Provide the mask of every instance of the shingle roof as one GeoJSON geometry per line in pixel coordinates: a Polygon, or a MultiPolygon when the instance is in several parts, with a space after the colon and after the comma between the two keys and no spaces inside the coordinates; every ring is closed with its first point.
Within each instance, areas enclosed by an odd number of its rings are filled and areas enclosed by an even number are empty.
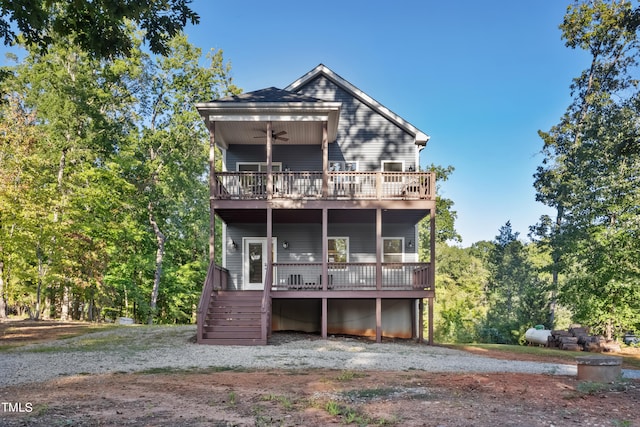
{"type": "Polygon", "coordinates": [[[245,102],[250,103],[267,102],[271,103],[286,102],[324,102],[323,100],[280,89],[273,87],[262,89],[238,95],[231,96],[211,101],[216,103],[235,102],[245,102]]]}

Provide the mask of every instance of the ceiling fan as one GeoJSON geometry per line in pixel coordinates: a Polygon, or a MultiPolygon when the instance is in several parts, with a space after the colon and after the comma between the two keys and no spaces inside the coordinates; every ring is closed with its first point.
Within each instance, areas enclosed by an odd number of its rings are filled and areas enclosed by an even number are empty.
{"type": "MultiPolygon", "coordinates": [[[[279,132],[272,131],[271,135],[273,140],[277,140],[284,141],[284,142],[289,141],[289,138],[282,137],[288,133],[284,130],[279,132]]],[[[266,132],[265,130],[261,130],[265,135],[261,136],[254,136],[254,138],[266,138],[266,132]]]]}

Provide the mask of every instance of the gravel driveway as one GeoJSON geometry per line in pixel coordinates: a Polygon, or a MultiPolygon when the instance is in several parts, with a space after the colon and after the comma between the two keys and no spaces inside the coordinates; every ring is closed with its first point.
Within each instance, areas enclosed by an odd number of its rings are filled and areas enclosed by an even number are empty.
{"type": "MultiPolygon", "coordinates": [[[[234,367],[251,369],[270,368],[293,369],[322,368],[353,370],[370,370],[493,373],[500,372],[577,375],[576,365],[502,360],[483,357],[456,350],[404,342],[378,344],[358,339],[342,338],[323,340],[305,335],[276,333],[268,346],[214,346],[193,344],[195,325],[170,327],[164,326],[145,327],[135,326],[93,333],[72,338],[17,348],[0,354],[0,386],[39,382],[65,376],[99,373],[132,372],[161,368],[182,369],[218,367],[234,367]]],[[[625,376],[634,376],[640,371],[625,371],[625,376]]]]}
{"type": "Polygon", "coordinates": [[[183,369],[217,367],[238,367],[250,369],[271,368],[295,369],[314,368],[325,368],[355,370],[420,370],[434,372],[519,372],[576,375],[576,367],[570,365],[500,360],[481,357],[457,350],[406,343],[386,343],[378,344],[356,339],[344,338],[324,340],[302,335],[277,334],[268,346],[214,346],[194,344],[195,326],[157,327],[139,327],[133,326],[83,335],[78,337],[22,347],[0,354],[0,386],[46,381],[57,377],[97,373],[131,372],[163,368],[183,369]]]}

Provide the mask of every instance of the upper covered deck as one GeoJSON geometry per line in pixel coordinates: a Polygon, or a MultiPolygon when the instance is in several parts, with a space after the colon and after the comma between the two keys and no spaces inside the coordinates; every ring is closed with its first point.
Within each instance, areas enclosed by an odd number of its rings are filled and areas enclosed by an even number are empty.
{"type": "Polygon", "coordinates": [[[270,88],[198,104],[197,108],[210,131],[211,198],[220,201],[304,200],[317,201],[353,201],[367,203],[371,201],[435,201],[435,175],[430,172],[419,172],[419,153],[429,140],[428,136],[323,66],[319,67],[285,90],[270,88]],[[223,151],[223,172],[213,172],[216,145],[223,151]]]}
{"type": "Polygon", "coordinates": [[[435,200],[435,174],[431,172],[351,172],[292,171],[284,172],[221,172],[215,172],[212,198],[222,200],[308,199],[315,200],[435,200]]]}

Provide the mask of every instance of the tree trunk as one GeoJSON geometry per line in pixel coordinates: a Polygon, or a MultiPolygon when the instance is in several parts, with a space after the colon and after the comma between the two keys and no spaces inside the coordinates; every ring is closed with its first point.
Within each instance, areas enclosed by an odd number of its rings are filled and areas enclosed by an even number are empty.
{"type": "Polygon", "coordinates": [[[38,273],[37,282],[35,311],[36,312],[30,313],[30,317],[34,320],[38,320],[40,318],[42,285],[43,285],[43,279],[45,275],[46,267],[44,266],[42,250],[39,244],[36,250],[38,261],[38,273]]]}
{"type": "Polygon", "coordinates": [[[57,315],[56,308],[55,292],[49,288],[47,291],[47,295],[42,299],[43,303],[43,306],[41,311],[43,320],[49,320],[57,315]]]}
{"type": "Polygon", "coordinates": [[[69,291],[69,286],[65,284],[64,286],[63,284],[63,294],[61,306],[61,311],[60,320],[62,321],[66,321],[70,320],[69,317],[69,308],[70,304],[69,291]]]}
{"type": "MultiPolygon", "coordinates": [[[[560,262],[560,257],[558,254],[558,249],[553,244],[552,251],[552,260],[553,264],[552,269],[552,279],[551,298],[549,308],[549,328],[554,329],[557,304],[558,285],[560,262]]],[[[561,204],[557,208],[556,222],[554,232],[554,237],[557,238],[560,232],[564,210],[561,204]]]]}
{"type": "Polygon", "coordinates": [[[154,279],[150,304],[150,310],[148,322],[149,325],[153,324],[154,317],[156,313],[157,305],[157,301],[162,271],[162,267],[166,238],[160,229],[153,215],[153,207],[150,202],[148,206],[149,214],[149,222],[153,228],[157,243],[155,270],[154,279]]]}
{"type": "Polygon", "coordinates": [[[92,295],[88,302],[88,306],[86,316],[86,320],[93,322],[94,320],[94,299],[92,295]]]}
{"type": "Polygon", "coordinates": [[[0,262],[0,319],[5,319],[7,318],[6,307],[5,297],[4,284],[4,263],[1,259],[0,262]]]}

